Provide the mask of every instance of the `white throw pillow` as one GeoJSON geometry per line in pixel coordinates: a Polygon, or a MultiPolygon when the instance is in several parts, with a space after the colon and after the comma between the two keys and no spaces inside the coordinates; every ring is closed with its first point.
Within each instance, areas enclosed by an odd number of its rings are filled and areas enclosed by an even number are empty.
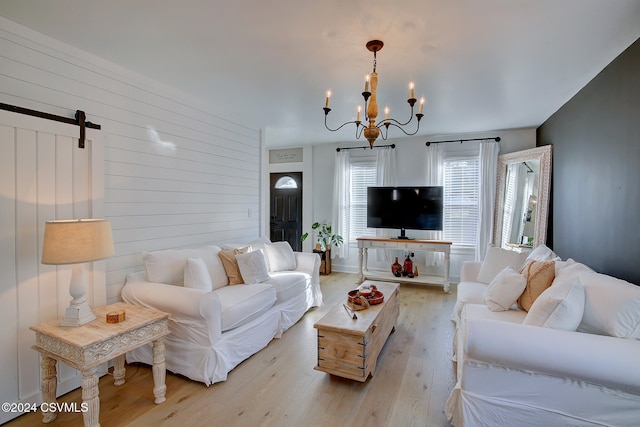
{"type": "Polygon", "coordinates": [[[212,285],[211,278],[207,269],[207,266],[202,258],[187,258],[184,270],[184,287],[198,289],[208,291],[212,291],[212,285]]]}
{"type": "Polygon", "coordinates": [[[485,303],[491,311],[507,311],[515,303],[526,287],[526,281],[523,275],[519,274],[512,267],[505,267],[491,282],[485,292],[485,303]]]}
{"type": "Polygon", "coordinates": [[[486,253],[485,258],[481,266],[478,274],[477,281],[482,283],[489,284],[505,267],[510,267],[517,271],[519,270],[526,260],[527,253],[507,250],[497,247],[489,246],[486,253]]]}
{"type": "Polygon", "coordinates": [[[640,340],[640,287],[620,279],[600,273],[588,272],[580,275],[579,279],[584,287],[586,300],[584,314],[577,331],[640,340]]]}
{"type": "Polygon", "coordinates": [[[265,237],[261,237],[251,242],[250,243],[251,251],[260,251],[265,259],[266,266],[268,271],[272,271],[271,270],[268,257],[266,253],[266,246],[271,244],[270,240],[265,237]]]}
{"type": "Polygon", "coordinates": [[[197,248],[183,249],[172,249],[149,252],[143,252],[143,259],[145,267],[146,275],[148,281],[177,285],[183,285],[184,275],[184,270],[187,258],[201,258],[207,267],[210,276],[213,289],[215,289],[228,284],[228,279],[217,254],[220,250],[219,246],[212,245],[197,248]]]}
{"type": "Polygon", "coordinates": [[[281,271],[290,271],[296,269],[296,262],[295,255],[289,243],[285,241],[277,242],[265,246],[266,253],[269,259],[270,271],[276,272],[281,271]]]}
{"type": "Polygon", "coordinates": [[[237,254],[236,258],[240,272],[245,284],[254,284],[263,282],[270,279],[263,254],[259,251],[253,251],[253,252],[237,254]]]}
{"type": "Polygon", "coordinates": [[[566,281],[571,281],[574,279],[579,277],[581,273],[590,272],[594,271],[589,267],[584,264],[577,262],[570,257],[562,266],[560,269],[556,269],[556,275],[553,281],[552,286],[560,283],[566,281]]]}
{"type": "Polygon", "coordinates": [[[585,307],[585,292],[583,286],[577,278],[573,278],[551,286],[541,293],[533,303],[526,317],[523,322],[523,324],[550,328],[569,331],[575,331],[580,323],[582,319],[585,307]]]}
{"type": "Polygon", "coordinates": [[[532,252],[530,252],[526,259],[527,261],[531,260],[538,261],[560,261],[561,259],[549,248],[546,245],[542,244],[535,248],[532,252]]]}
{"type": "Polygon", "coordinates": [[[146,274],[147,281],[153,282],[164,283],[174,285],[183,285],[184,269],[186,261],[186,257],[183,250],[161,250],[150,252],[146,251],[142,253],[146,274]]]}

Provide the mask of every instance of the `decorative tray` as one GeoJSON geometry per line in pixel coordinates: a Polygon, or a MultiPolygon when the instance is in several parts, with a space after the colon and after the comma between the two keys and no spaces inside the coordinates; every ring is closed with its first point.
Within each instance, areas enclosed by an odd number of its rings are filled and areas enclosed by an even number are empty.
{"type": "Polygon", "coordinates": [[[384,300],[384,296],[382,292],[374,289],[370,292],[362,292],[358,289],[356,289],[348,292],[348,302],[352,304],[363,305],[362,298],[366,300],[369,305],[374,305],[382,303],[384,300]]]}

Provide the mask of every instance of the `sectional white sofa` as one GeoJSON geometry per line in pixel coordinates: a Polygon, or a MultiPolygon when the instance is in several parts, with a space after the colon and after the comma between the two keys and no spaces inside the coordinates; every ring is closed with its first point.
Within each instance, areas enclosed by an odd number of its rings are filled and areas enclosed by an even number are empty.
{"type": "MultiPolygon", "coordinates": [[[[167,370],[207,384],[226,380],[229,372],[241,362],[263,348],[274,338],[278,338],[311,308],[322,304],[322,295],[319,284],[320,258],[318,254],[293,252],[287,242],[272,243],[263,238],[246,245],[205,246],[200,248],[149,252],[142,254],[146,270],[128,275],[121,297],[127,303],[148,307],[169,313],[169,327],[172,333],[165,338],[165,354],[167,370]]],[[[144,346],[127,353],[126,361],[152,364],[152,346],[144,346]]]]}
{"type": "Polygon", "coordinates": [[[535,250],[526,261],[522,255],[505,254],[495,247],[483,262],[467,262],[462,267],[456,307],[452,315],[456,330],[454,357],[457,362],[457,381],[446,404],[446,414],[454,426],[640,426],[640,287],[607,275],[597,273],[587,266],[573,260],[561,261],[547,247],[535,250]],[[531,283],[518,277],[521,262],[536,261],[540,264],[552,262],[553,274],[551,286],[538,289],[528,312],[521,309],[515,301],[531,283]]]}

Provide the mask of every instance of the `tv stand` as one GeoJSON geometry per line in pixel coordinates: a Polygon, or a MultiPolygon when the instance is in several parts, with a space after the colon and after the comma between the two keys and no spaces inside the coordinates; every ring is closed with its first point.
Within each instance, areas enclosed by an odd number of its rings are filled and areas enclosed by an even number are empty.
{"type": "Polygon", "coordinates": [[[359,272],[359,281],[362,282],[367,279],[397,282],[432,284],[438,284],[442,283],[445,292],[450,293],[450,250],[452,242],[447,241],[398,238],[370,237],[361,237],[357,239],[359,252],[358,256],[359,272]],[[390,267],[387,272],[369,271],[367,267],[369,248],[406,250],[413,251],[432,251],[444,253],[444,277],[438,277],[421,274],[413,279],[406,276],[397,277],[392,274],[390,267]]]}
{"type": "Polygon", "coordinates": [[[397,236],[397,239],[404,240],[413,240],[413,238],[409,237],[406,236],[406,229],[403,228],[402,227],[400,236],[397,236]]]}

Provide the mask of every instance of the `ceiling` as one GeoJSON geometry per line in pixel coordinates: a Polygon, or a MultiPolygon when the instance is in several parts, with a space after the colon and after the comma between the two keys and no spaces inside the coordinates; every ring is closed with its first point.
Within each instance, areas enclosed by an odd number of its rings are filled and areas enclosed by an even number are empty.
{"type": "MultiPolygon", "coordinates": [[[[455,0],[397,0],[393,1],[367,0],[236,0],[232,2],[204,0],[0,0],[0,15],[68,44],[176,88],[225,110],[225,118],[264,130],[267,146],[354,140],[351,126],[334,133],[324,130],[322,109],[327,88],[333,92],[329,121],[333,126],[355,118],[365,74],[371,71],[373,58],[364,45],[370,39],[382,39],[386,46],[378,53],[377,68],[379,75],[378,99],[381,109],[388,104],[393,118],[408,119],[408,81],[415,81],[417,97],[427,97],[419,135],[432,136],[539,126],[640,35],[640,0],[455,0]]],[[[403,136],[397,129],[390,137],[403,136]]]]}

